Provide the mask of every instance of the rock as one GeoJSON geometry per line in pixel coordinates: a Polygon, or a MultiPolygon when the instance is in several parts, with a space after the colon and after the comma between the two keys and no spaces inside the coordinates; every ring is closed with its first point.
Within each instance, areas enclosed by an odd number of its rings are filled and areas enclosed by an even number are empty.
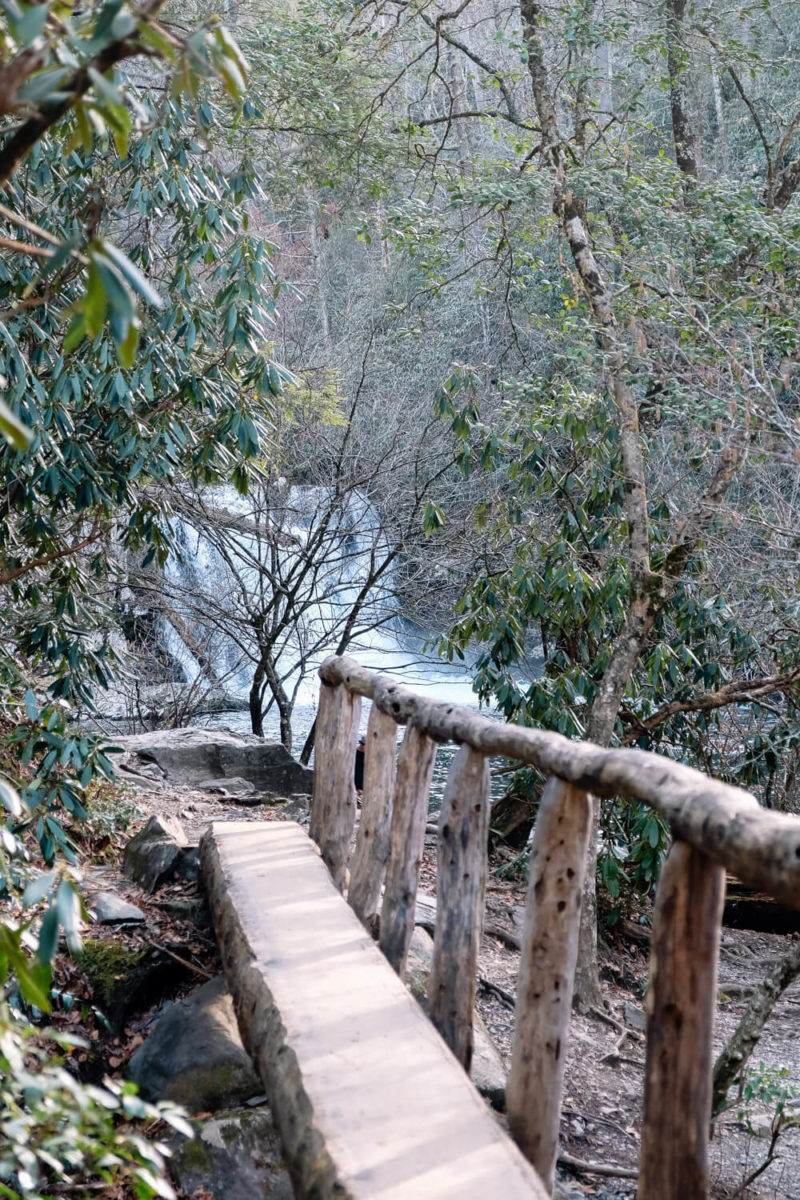
{"type": "Polygon", "coordinates": [[[502,1058],[480,1014],[475,1010],[474,1017],[474,1044],[470,1075],[477,1089],[497,1111],[505,1111],[506,1101],[505,1095],[506,1071],[502,1058]]]}
{"type": "Polygon", "coordinates": [[[146,826],[129,841],[125,848],[123,862],[123,869],[126,875],[142,886],[146,891],[152,892],[172,875],[182,850],[189,843],[183,828],[178,819],[154,814],[150,818],[146,826]]]}
{"type": "Polygon", "coordinates": [[[748,1132],[752,1137],[764,1139],[770,1139],[773,1134],[773,1117],[767,1114],[750,1115],[746,1122],[746,1127],[748,1132]]]}
{"type": "MultiPolygon", "coordinates": [[[[159,947],[143,945],[139,942],[126,944],[118,939],[85,938],[80,951],[75,954],[76,965],[87,977],[91,985],[94,1002],[103,1010],[116,1033],[123,1027],[131,1013],[158,1002],[165,995],[184,982],[189,973],[187,969],[159,947]]],[[[187,953],[184,945],[175,945],[174,949],[182,958],[187,953]]]]}
{"type": "Polygon", "coordinates": [[[623,1005],[623,1014],[626,1025],[635,1031],[642,1032],[646,1032],[647,1018],[644,1009],[627,1001],[623,1005]]]}
{"type": "Polygon", "coordinates": [[[281,819],[288,821],[294,821],[301,824],[306,823],[310,820],[311,795],[299,795],[284,803],[280,808],[281,819]]]}
{"type": "Polygon", "coordinates": [[[98,923],[106,924],[137,923],[145,921],[145,916],[141,909],[134,905],[129,903],[113,892],[101,892],[94,895],[88,902],[88,906],[98,923]]]}
{"type": "Polygon", "coordinates": [[[570,1125],[573,1137],[579,1140],[584,1140],[586,1135],[586,1127],[584,1122],[579,1118],[570,1118],[570,1125]]]}
{"type": "Polygon", "coordinates": [[[202,897],[193,899],[177,897],[153,902],[153,906],[170,915],[182,919],[192,921],[199,929],[207,929],[210,925],[210,917],[206,903],[202,897]]]}
{"type": "Polygon", "coordinates": [[[223,796],[242,797],[252,796],[256,791],[255,786],[250,780],[239,777],[226,777],[221,780],[217,779],[202,780],[194,784],[195,790],[206,791],[223,796]]]}
{"type": "Polygon", "coordinates": [[[421,891],[418,891],[416,899],[415,910],[415,924],[424,928],[432,933],[436,922],[436,898],[421,891]]]}
{"type": "Polygon", "coordinates": [[[115,771],[118,781],[146,791],[161,791],[164,783],[163,777],[159,771],[157,778],[142,774],[137,771],[130,770],[117,764],[115,771]]]}
{"type": "MultiPolygon", "coordinates": [[[[473,1015],[473,1054],[470,1075],[478,1091],[488,1099],[492,1106],[500,1111],[505,1111],[505,1094],[506,1072],[502,1058],[481,1016],[476,1010],[473,1015]]],[[[412,994],[427,1012],[427,989],[433,962],[433,939],[423,927],[416,926],[412,936],[406,968],[406,983],[412,994]]]]}
{"type": "Polygon", "coordinates": [[[257,1197],[264,1197],[268,1200],[293,1200],[294,1193],[282,1159],[280,1140],[268,1110],[226,1112],[203,1122],[194,1122],[196,1138],[191,1141],[179,1135],[171,1141],[172,1156],[170,1170],[174,1182],[184,1195],[205,1194],[218,1200],[253,1200],[257,1197]]]}
{"type": "Polygon", "coordinates": [[[570,1183],[565,1181],[556,1180],[554,1191],[554,1200],[583,1200],[585,1194],[583,1190],[579,1185],[570,1183]]]}
{"type": "Polygon", "coordinates": [[[170,782],[194,785],[218,781],[225,788],[225,779],[249,781],[257,791],[289,796],[312,791],[313,771],[296,762],[281,744],[267,742],[253,735],[235,733],[231,731],[186,728],[161,730],[123,737],[116,739],[124,752],[120,765],[129,772],[141,772],[143,765],[154,764],[170,782]]]}
{"type": "Polygon", "coordinates": [[[263,1088],[241,1043],[232,1002],[224,977],[219,976],[167,1010],[162,1016],[150,1036],[131,1056],[128,1075],[137,1083],[144,1098],[150,1100],[168,1099],[185,1106],[190,1112],[213,1111],[233,1106],[263,1092],[263,1088]]]}
{"type": "Polygon", "coordinates": [[[405,981],[408,988],[421,1005],[427,1009],[427,996],[428,984],[433,962],[433,939],[422,926],[416,926],[413,932],[410,944],[406,966],[405,981]]]}
{"type": "Polygon", "coordinates": [[[198,845],[188,845],[180,849],[174,868],[174,873],[182,878],[194,882],[199,878],[200,862],[198,845]]]}

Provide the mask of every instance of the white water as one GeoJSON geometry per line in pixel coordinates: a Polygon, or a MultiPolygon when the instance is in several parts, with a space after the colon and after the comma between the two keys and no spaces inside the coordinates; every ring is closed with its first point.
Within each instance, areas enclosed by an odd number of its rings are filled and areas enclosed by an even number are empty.
{"type": "MultiPolygon", "coordinates": [[[[296,745],[313,717],[319,686],[317,667],[337,646],[344,618],[368,574],[370,554],[384,555],[388,549],[377,514],[363,494],[354,493],[334,520],[319,572],[304,594],[307,606],[295,629],[281,643],[279,664],[287,691],[297,688],[295,707],[296,745]],[[299,678],[298,660],[311,646],[303,679],[299,678]]],[[[383,592],[365,609],[365,626],[386,621],[374,628],[363,628],[347,649],[365,665],[397,676],[416,690],[435,692],[437,699],[477,707],[468,663],[448,663],[424,647],[432,634],[399,617],[390,573],[382,581],[383,592]]],[[[237,573],[250,593],[256,594],[264,558],[275,550],[263,535],[270,528],[279,528],[280,574],[291,580],[319,526],[320,514],[330,509],[330,493],[322,487],[286,487],[269,512],[258,512],[259,498],[242,497],[229,486],[209,493],[208,504],[258,525],[262,538],[238,531],[227,536],[229,551],[237,573]]],[[[183,519],[176,524],[176,537],[181,549],[181,562],[171,558],[167,568],[167,582],[203,595],[224,609],[239,602],[236,582],[222,555],[203,532],[200,518],[196,526],[183,519]]],[[[213,644],[212,662],[216,673],[225,679],[225,690],[234,696],[247,697],[254,668],[231,639],[212,634],[203,627],[201,604],[175,602],[196,639],[204,645],[213,644]]],[[[167,646],[190,682],[199,677],[200,665],[171,624],[166,629],[167,646]]],[[[277,729],[277,715],[272,709],[265,718],[267,736],[277,729]]],[[[237,712],[234,724],[245,726],[243,714],[237,712]]]]}

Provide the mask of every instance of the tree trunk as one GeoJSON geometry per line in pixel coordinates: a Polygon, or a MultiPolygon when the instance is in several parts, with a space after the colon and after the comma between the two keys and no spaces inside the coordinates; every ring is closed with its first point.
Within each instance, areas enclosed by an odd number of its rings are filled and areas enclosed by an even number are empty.
{"type": "Polygon", "coordinates": [[[278,710],[280,737],[281,742],[288,752],[291,753],[293,740],[292,720],[293,705],[269,657],[269,650],[264,650],[262,658],[255,670],[248,701],[252,732],[259,736],[264,736],[263,715],[263,703],[265,688],[269,687],[274,702],[278,710]]]}
{"type": "Polygon", "coordinates": [[[258,736],[263,736],[263,718],[262,707],[264,676],[263,664],[259,664],[255,671],[248,698],[249,710],[252,733],[258,736]]]}
{"type": "Polygon", "coordinates": [[[683,175],[694,181],[698,178],[697,146],[692,121],[688,112],[686,81],[686,56],[682,41],[683,26],[686,0],[667,0],[666,21],[667,63],[670,87],[670,102],[676,162],[683,175]]]}
{"type": "Polygon", "coordinates": [[[521,959],[518,978],[512,1061],[507,1087],[508,1124],[518,1145],[537,1170],[550,1193],[554,1184],[563,1082],[570,1016],[570,996],[579,948],[579,924],[583,874],[591,825],[591,798],[584,791],[553,776],[544,789],[532,847],[521,959]]]}
{"type": "MultiPolygon", "coordinates": [[[[603,344],[605,381],[613,394],[622,461],[628,546],[628,594],[623,628],[615,641],[610,660],[592,705],[587,733],[588,739],[607,746],[613,735],[616,718],[628,684],[660,610],[669,599],[689,557],[725,493],[741,456],[743,446],[738,435],[721,453],[717,469],[698,507],[677,525],[661,579],[651,572],[646,478],[639,424],[639,406],[632,382],[634,375],[615,317],[612,293],[595,257],[588,228],[585,201],[571,189],[569,176],[570,162],[559,133],[555,100],[547,67],[540,27],[541,6],[534,0],[521,0],[522,32],[528,54],[528,66],[541,134],[541,160],[555,171],[553,212],[557,215],[603,344]]],[[[596,903],[597,817],[595,813],[589,845],[579,955],[574,999],[577,1006],[584,1009],[597,1003],[601,996],[597,956],[596,903]]],[[[667,0],[672,41],[673,119],[680,168],[689,176],[697,174],[681,84],[684,56],[678,39],[686,0],[667,0]]]]}
{"type": "Polygon", "coordinates": [[[786,989],[800,974],[800,940],[792,945],[773,970],[754,991],[736,1028],[720,1053],[714,1065],[713,1078],[712,1112],[715,1116],[724,1107],[729,1088],[744,1068],[762,1032],[775,1004],[786,989]]]}
{"type": "Polygon", "coordinates": [[[717,169],[726,174],[729,168],[729,150],[721,84],[715,61],[711,62],[711,74],[717,132],[716,144],[717,162],[717,169]]]}
{"type": "Polygon", "coordinates": [[[299,761],[304,765],[308,765],[314,750],[317,723],[316,716],[308,733],[301,752],[299,761]]]}

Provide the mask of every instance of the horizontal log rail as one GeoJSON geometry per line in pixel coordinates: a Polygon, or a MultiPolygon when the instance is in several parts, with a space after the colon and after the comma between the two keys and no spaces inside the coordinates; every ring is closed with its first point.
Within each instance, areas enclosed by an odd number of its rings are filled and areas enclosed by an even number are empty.
{"type": "Polygon", "coordinates": [[[766,810],[747,792],[712,779],[698,771],[654,753],[633,749],[606,749],[587,742],[572,741],[560,734],[493,721],[464,707],[434,701],[416,694],[390,677],[364,667],[348,656],[331,656],[321,666],[320,675],[325,684],[343,684],[349,692],[368,698],[399,724],[413,723],[435,741],[465,743],[485,755],[519,760],[601,797],[620,795],[646,802],[668,822],[673,834],[720,863],[745,884],[768,892],[790,906],[800,908],[800,819],[766,810]]]}
{"type": "Polygon", "coordinates": [[[541,730],[495,722],[467,708],[426,698],[347,656],[332,656],[322,664],[311,832],[337,885],[402,979],[411,936],[436,743],[453,742],[462,746],[451,766],[438,826],[437,919],[428,999],[432,1019],[453,1053],[468,1071],[472,1050],[472,1019],[484,902],[489,804],[487,757],[500,756],[539,768],[547,777],[533,838],[507,1100],[510,1131],[550,1192],[554,1186],[563,1078],[577,954],[581,896],[591,819],[591,797],[625,796],[649,805],[669,823],[673,840],[656,899],[647,1008],[647,1045],[639,1200],[704,1200],[707,1194],[712,1031],[725,872],[800,909],[800,818],[764,810],[752,795],[656,754],[630,749],[608,749],[541,730]],[[362,806],[355,852],[350,854],[355,812],[353,770],[361,697],[372,700],[365,754],[362,806]],[[396,726],[408,727],[398,754],[396,726]]]}

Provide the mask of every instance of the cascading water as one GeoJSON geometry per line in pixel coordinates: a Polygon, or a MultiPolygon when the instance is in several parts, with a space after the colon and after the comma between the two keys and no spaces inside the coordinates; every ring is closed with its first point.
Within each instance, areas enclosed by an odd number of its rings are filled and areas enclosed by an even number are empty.
{"type": "MultiPolygon", "coordinates": [[[[317,667],[326,655],[336,650],[347,618],[376,564],[389,556],[390,548],[378,514],[363,491],[353,491],[341,498],[326,487],[277,484],[243,498],[230,487],[215,489],[204,497],[204,507],[185,511],[176,523],[175,535],[181,558],[171,558],[165,573],[171,607],[179,619],[166,628],[167,647],[191,682],[204,672],[220,680],[225,691],[241,699],[248,695],[257,658],[256,636],[243,610],[262,611],[267,621],[279,622],[287,607],[280,594],[296,588],[296,613],[274,646],[277,664],[286,691],[294,697],[295,748],[300,746],[313,719],[318,689],[317,667]],[[309,557],[317,559],[313,570],[307,569],[309,557]]],[[[375,586],[362,609],[349,650],[367,665],[398,675],[411,687],[430,690],[440,699],[476,706],[467,668],[445,663],[423,649],[428,633],[401,617],[390,566],[375,586]]],[[[225,724],[249,729],[246,713],[225,714],[225,724]]],[[[264,733],[277,737],[278,721],[274,708],[267,712],[264,733]]]]}

